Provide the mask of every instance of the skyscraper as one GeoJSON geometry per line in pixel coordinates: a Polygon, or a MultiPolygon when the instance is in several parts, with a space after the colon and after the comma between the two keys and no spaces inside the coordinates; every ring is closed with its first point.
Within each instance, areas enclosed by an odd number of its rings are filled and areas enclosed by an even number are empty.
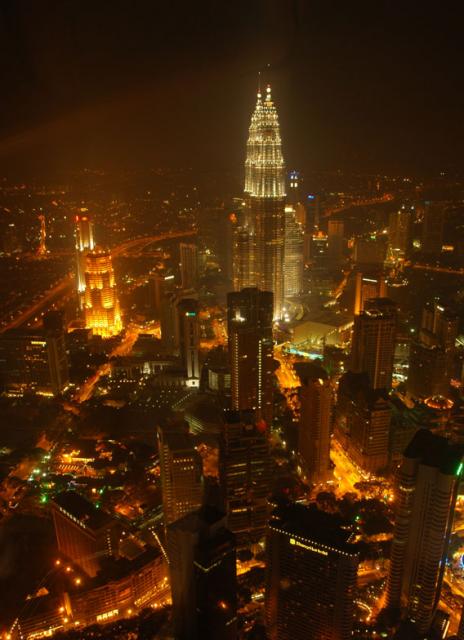
{"type": "Polygon", "coordinates": [[[385,275],[381,270],[363,272],[357,271],[356,273],[354,315],[358,315],[363,311],[366,300],[374,298],[382,298],[386,296],[387,290],[385,275]]]}
{"type": "Polygon", "coordinates": [[[187,290],[191,289],[196,290],[198,286],[198,250],[196,244],[186,243],[180,243],[179,247],[180,251],[180,261],[181,283],[183,289],[187,290]]]}
{"type": "Polygon", "coordinates": [[[437,256],[441,253],[443,244],[446,204],[442,202],[425,202],[422,230],[422,241],[421,252],[427,255],[437,256]]]}
{"type": "Polygon", "coordinates": [[[187,378],[187,386],[194,387],[199,387],[200,379],[199,354],[199,331],[198,308],[198,301],[194,299],[183,299],[178,302],[177,308],[179,327],[179,331],[180,353],[186,370],[187,378]]]}
{"type": "Polygon", "coordinates": [[[241,291],[229,293],[227,298],[229,355],[231,368],[231,382],[232,408],[238,410],[256,410],[257,419],[264,418],[269,424],[272,419],[273,405],[274,371],[272,325],[273,303],[273,294],[268,291],[261,291],[257,288],[246,288],[241,291]]]}
{"type": "Polygon", "coordinates": [[[265,424],[255,420],[254,411],[227,411],[220,439],[220,475],[225,501],[228,527],[237,537],[238,542],[257,541],[264,535],[268,514],[268,497],[270,489],[270,475],[271,471],[268,435],[265,424]]]}
{"type": "Polygon", "coordinates": [[[203,499],[203,486],[201,458],[193,445],[192,437],[186,432],[167,427],[163,428],[159,427],[158,432],[158,442],[160,461],[164,522],[166,526],[201,506],[203,499]]]}
{"type": "Polygon", "coordinates": [[[331,266],[339,265],[342,261],[344,256],[344,246],[345,242],[344,237],[344,222],[341,220],[329,219],[328,224],[328,250],[329,258],[331,262],[331,266]]]}
{"type": "Polygon", "coordinates": [[[69,383],[69,374],[65,340],[63,331],[56,331],[40,330],[24,332],[18,329],[13,329],[0,335],[0,382],[9,393],[21,395],[26,391],[48,396],[60,394],[69,383]]]}
{"type": "Polygon", "coordinates": [[[237,640],[237,623],[236,612],[237,606],[236,555],[234,535],[226,528],[224,515],[212,507],[208,506],[184,516],[169,526],[167,533],[167,542],[173,610],[174,637],[178,640],[237,640]]]}
{"type": "Polygon", "coordinates": [[[300,376],[302,384],[300,391],[300,417],[298,431],[298,451],[306,478],[312,484],[324,483],[331,479],[332,475],[330,456],[330,441],[332,426],[333,391],[325,370],[321,369],[311,374],[302,372],[300,376]]]}
{"type": "Polygon", "coordinates": [[[414,622],[419,632],[424,633],[429,630],[439,600],[459,481],[463,467],[462,458],[462,448],[452,445],[445,439],[424,429],[417,432],[405,451],[396,482],[395,523],[387,588],[387,607],[404,610],[409,619],[414,622]]]}
{"type": "Polygon", "coordinates": [[[109,337],[118,333],[122,330],[122,322],[111,256],[108,251],[95,250],[87,254],[86,261],[84,302],[86,327],[92,329],[94,334],[104,337],[109,337]]]}
{"type": "Polygon", "coordinates": [[[284,297],[288,298],[299,295],[302,291],[303,287],[303,269],[304,265],[303,252],[303,244],[304,236],[301,224],[297,221],[295,207],[288,204],[285,208],[285,229],[284,252],[284,297]]]}
{"type": "Polygon", "coordinates": [[[280,318],[282,313],[284,288],[283,262],[284,258],[284,239],[285,169],[281,145],[280,130],[277,113],[271,95],[271,89],[268,85],[264,98],[258,91],[257,101],[249,129],[245,167],[245,194],[248,200],[249,212],[248,232],[254,236],[254,240],[249,246],[250,253],[249,258],[255,265],[255,282],[250,283],[265,291],[271,291],[274,295],[274,318],[280,318]]]}
{"type": "Polygon", "coordinates": [[[90,576],[94,577],[100,569],[102,558],[118,555],[119,524],[111,516],[96,507],[81,495],[73,491],[66,491],[57,495],[51,504],[52,514],[59,552],[75,563],[90,576]]]}
{"type": "Polygon", "coordinates": [[[401,208],[391,213],[389,219],[389,227],[388,231],[389,243],[389,257],[394,260],[405,257],[408,251],[411,240],[411,228],[414,211],[414,206],[402,205],[401,208]]]}
{"type": "Polygon", "coordinates": [[[396,319],[397,313],[395,303],[387,298],[376,298],[365,301],[364,309],[360,314],[355,316],[351,356],[352,362],[352,370],[356,372],[367,372],[372,389],[391,389],[396,330],[396,319]]]}
{"type": "Polygon", "coordinates": [[[314,505],[307,507],[295,503],[279,508],[271,519],[268,529],[266,549],[267,560],[266,567],[265,616],[269,640],[305,640],[309,638],[329,640],[348,640],[351,636],[353,621],[357,571],[359,559],[353,533],[338,516],[321,511],[314,505]]]}
{"type": "Polygon", "coordinates": [[[76,250],[77,285],[80,303],[82,308],[84,300],[85,282],[86,261],[87,253],[94,250],[95,246],[93,232],[93,225],[88,215],[80,214],[75,217],[75,228],[76,250]]]}

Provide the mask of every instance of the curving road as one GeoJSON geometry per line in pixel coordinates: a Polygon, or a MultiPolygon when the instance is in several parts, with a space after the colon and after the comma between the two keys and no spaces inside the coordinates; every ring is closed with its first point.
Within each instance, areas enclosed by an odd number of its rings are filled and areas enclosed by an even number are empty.
{"type": "MultiPolygon", "coordinates": [[[[73,273],[68,273],[58,284],[44,294],[41,299],[26,309],[14,319],[6,325],[0,328],[0,333],[19,327],[24,324],[47,307],[53,302],[58,299],[71,292],[75,284],[75,277],[73,273]]],[[[149,236],[133,239],[116,246],[111,251],[112,257],[118,257],[125,254],[132,254],[135,250],[140,251],[151,244],[177,238],[197,235],[195,230],[188,231],[179,231],[169,232],[155,236],[149,236]]]]}

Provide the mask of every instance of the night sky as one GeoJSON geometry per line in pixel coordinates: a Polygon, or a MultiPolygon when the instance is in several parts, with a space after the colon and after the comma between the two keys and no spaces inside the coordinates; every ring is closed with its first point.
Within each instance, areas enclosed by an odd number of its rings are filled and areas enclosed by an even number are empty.
{"type": "Polygon", "coordinates": [[[198,1],[82,0],[3,0],[0,6],[0,74],[2,89],[0,108],[0,167],[53,173],[58,169],[86,166],[149,167],[172,166],[241,171],[249,116],[254,104],[259,69],[272,82],[274,97],[280,114],[287,166],[316,170],[380,171],[413,173],[464,170],[463,150],[464,97],[462,16],[454,8],[458,3],[402,1],[336,2],[325,0],[198,1]]]}

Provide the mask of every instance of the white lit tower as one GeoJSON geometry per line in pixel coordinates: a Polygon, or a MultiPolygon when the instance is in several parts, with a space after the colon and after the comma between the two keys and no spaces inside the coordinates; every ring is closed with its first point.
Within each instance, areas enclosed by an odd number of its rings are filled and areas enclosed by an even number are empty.
{"type": "Polygon", "coordinates": [[[81,309],[84,305],[85,280],[86,262],[86,258],[88,253],[94,250],[95,246],[93,234],[93,225],[88,215],[84,214],[78,214],[75,219],[76,260],[77,266],[77,286],[81,309]]]}
{"type": "MultiPolygon", "coordinates": [[[[268,86],[264,97],[258,92],[256,106],[250,123],[245,166],[245,195],[248,201],[247,226],[253,241],[242,245],[247,252],[251,266],[253,283],[247,282],[248,287],[252,284],[264,291],[271,291],[274,295],[274,318],[280,318],[282,314],[284,287],[283,264],[284,260],[285,200],[285,170],[277,111],[272,100],[270,86],[268,86]]],[[[238,283],[237,290],[242,287],[243,283],[238,283]]]]}

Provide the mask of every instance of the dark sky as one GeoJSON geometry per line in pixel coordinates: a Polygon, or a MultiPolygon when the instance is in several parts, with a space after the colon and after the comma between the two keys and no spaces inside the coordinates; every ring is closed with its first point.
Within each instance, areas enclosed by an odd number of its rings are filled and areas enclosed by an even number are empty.
{"type": "Polygon", "coordinates": [[[416,173],[443,169],[464,170],[463,149],[464,98],[462,17],[452,3],[397,1],[265,0],[166,0],[2,0],[0,7],[0,166],[50,171],[73,166],[189,166],[240,171],[249,116],[255,100],[258,70],[266,68],[280,114],[287,164],[292,167],[416,173]]]}

